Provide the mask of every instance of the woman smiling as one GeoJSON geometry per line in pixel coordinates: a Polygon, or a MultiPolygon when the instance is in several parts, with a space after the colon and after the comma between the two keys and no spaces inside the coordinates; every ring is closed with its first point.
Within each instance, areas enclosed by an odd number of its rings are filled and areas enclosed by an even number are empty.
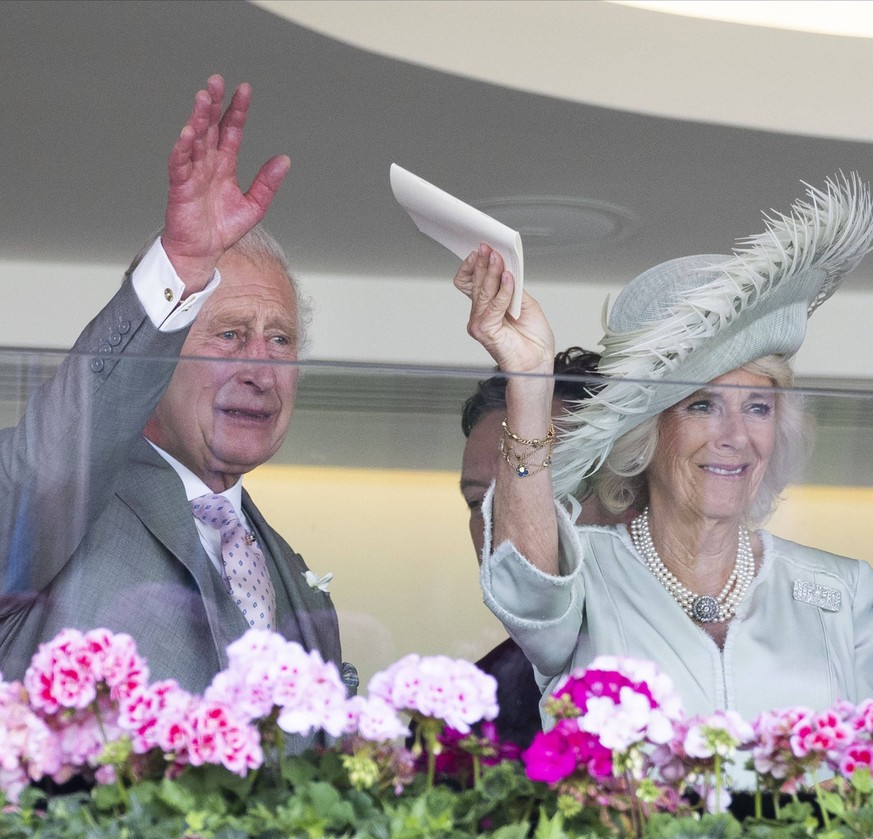
{"type": "Polygon", "coordinates": [[[610,314],[599,371],[609,381],[594,397],[562,419],[563,433],[551,459],[555,433],[550,422],[552,333],[539,305],[526,294],[519,319],[506,315],[513,284],[498,255],[485,245],[463,262],[454,282],[473,301],[468,329],[506,372],[529,374],[509,377],[501,453],[506,463],[485,503],[486,539],[481,578],[486,602],[534,664],[540,686],[550,692],[567,673],[604,653],[653,660],[673,679],[689,714],[731,708],[749,720],[764,709],[802,704],[822,710],[840,699],[873,697],[873,569],[862,563],[780,539],[759,528],[780,493],[802,467],[809,444],[799,395],[793,391],[789,360],[802,344],[808,316],[831,295],[873,245],[873,204],[866,184],[841,176],[794,205],[789,214],[768,219],[766,232],[740,242],[732,254],[683,257],[654,267],[633,280],[616,299],[610,314]],[[632,508],[643,510],[629,525],[575,527],[563,507],[586,484],[612,514],[632,508]]]}

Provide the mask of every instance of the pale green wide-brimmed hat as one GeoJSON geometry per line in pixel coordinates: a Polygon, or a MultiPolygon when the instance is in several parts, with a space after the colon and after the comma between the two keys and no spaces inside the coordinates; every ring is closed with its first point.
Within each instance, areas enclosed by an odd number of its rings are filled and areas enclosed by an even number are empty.
{"type": "Polygon", "coordinates": [[[554,486],[557,497],[574,493],[581,481],[599,468],[619,437],[698,390],[699,386],[765,355],[793,356],[803,343],[808,316],[828,298],[873,247],[873,204],[869,186],[854,175],[839,175],[827,181],[822,191],[807,185],[806,199],[795,202],[788,214],[765,215],[766,231],[737,242],[732,255],[697,255],[674,259],[651,268],[632,280],[617,297],[607,320],[599,372],[610,380],[598,393],[562,419],[563,433],[554,453],[554,486]]]}

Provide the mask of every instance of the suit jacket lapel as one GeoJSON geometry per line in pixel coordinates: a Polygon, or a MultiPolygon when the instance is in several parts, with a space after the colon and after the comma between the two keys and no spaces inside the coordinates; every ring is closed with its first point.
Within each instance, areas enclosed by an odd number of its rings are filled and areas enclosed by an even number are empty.
{"type": "Polygon", "coordinates": [[[248,626],[240,611],[226,594],[220,576],[202,546],[185,495],[181,479],[143,438],[137,445],[129,459],[129,468],[120,482],[117,494],[136,514],[142,523],[165,549],[188,570],[200,591],[215,646],[222,668],[227,666],[226,645],[245,632],[248,626]]]}
{"type": "Polygon", "coordinates": [[[247,492],[243,489],[243,507],[247,518],[256,531],[277,591],[277,620],[281,633],[287,637],[298,640],[306,649],[319,651],[325,659],[333,660],[339,665],[341,661],[338,625],[335,611],[329,595],[319,590],[312,590],[302,574],[307,569],[302,559],[278,538],[266,522],[247,492]]]}

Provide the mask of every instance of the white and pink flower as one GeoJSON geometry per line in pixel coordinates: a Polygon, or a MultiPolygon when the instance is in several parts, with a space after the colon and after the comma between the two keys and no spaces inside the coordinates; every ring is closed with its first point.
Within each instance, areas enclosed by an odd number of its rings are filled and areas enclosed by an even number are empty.
{"type": "Polygon", "coordinates": [[[24,685],[28,692],[32,706],[52,715],[63,709],[84,709],[97,699],[98,686],[104,688],[112,699],[119,701],[148,682],[148,671],[144,660],[138,656],[133,640],[125,634],[114,634],[105,629],[95,629],[85,634],[75,629],[63,629],[52,641],[40,645],[25,675],[24,685]]]}
{"type": "Polygon", "coordinates": [[[496,680],[480,670],[472,663],[443,656],[421,656],[410,653],[390,667],[374,675],[368,685],[368,695],[380,698],[398,711],[416,712],[422,716],[443,720],[447,726],[464,734],[469,733],[472,725],[483,720],[493,720],[497,715],[496,680]]]}
{"type": "Polygon", "coordinates": [[[387,742],[406,737],[410,734],[408,726],[403,722],[395,708],[379,696],[362,697],[356,696],[347,701],[348,724],[345,733],[356,733],[366,740],[378,742],[387,742]]]}
{"type": "Polygon", "coordinates": [[[21,790],[31,781],[36,781],[45,776],[53,776],[60,772],[62,763],[60,739],[50,727],[27,703],[27,696],[21,684],[17,682],[8,683],[0,682],[0,778],[0,789],[11,801],[16,802],[21,790]]]}
{"type": "Polygon", "coordinates": [[[189,733],[185,760],[192,765],[218,764],[243,777],[248,770],[260,767],[264,761],[258,729],[236,716],[230,707],[221,702],[202,700],[192,708],[186,719],[189,733]]]}

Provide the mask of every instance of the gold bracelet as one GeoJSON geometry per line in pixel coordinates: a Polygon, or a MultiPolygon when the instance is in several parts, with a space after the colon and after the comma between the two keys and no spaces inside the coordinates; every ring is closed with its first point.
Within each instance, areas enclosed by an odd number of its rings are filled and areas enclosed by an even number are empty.
{"type": "Polygon", "coordinates": [[[518,436],[509,429],[506,416],[502,421],[501,425],[504,433],[515,442],[536,449],[542,448],[545,444],[553,445],[556,434],[554,426],[550,421],[546,436],[543,440],[537,439],[528,440],[518,436]]]}
{"type": "Polygon", "coordinates": [[[505,418],[502,423],[503,433],[500,438],[499,449],[503,457],[513,470],[517,477],[523,478],[537,473],[549,467],[552,461],[552,452],[556,435],[553,423],[549,424],[546,437],[542,440],[538,439],[527,440],[516,435],[509,430],[505,418]],[[532,465],[527,464],[530,458],[543,448],[547,448],[548,452],[543,460],[532,465]],[[523,448],[520,453],[513,445],[513,441],[523,448]]]}

